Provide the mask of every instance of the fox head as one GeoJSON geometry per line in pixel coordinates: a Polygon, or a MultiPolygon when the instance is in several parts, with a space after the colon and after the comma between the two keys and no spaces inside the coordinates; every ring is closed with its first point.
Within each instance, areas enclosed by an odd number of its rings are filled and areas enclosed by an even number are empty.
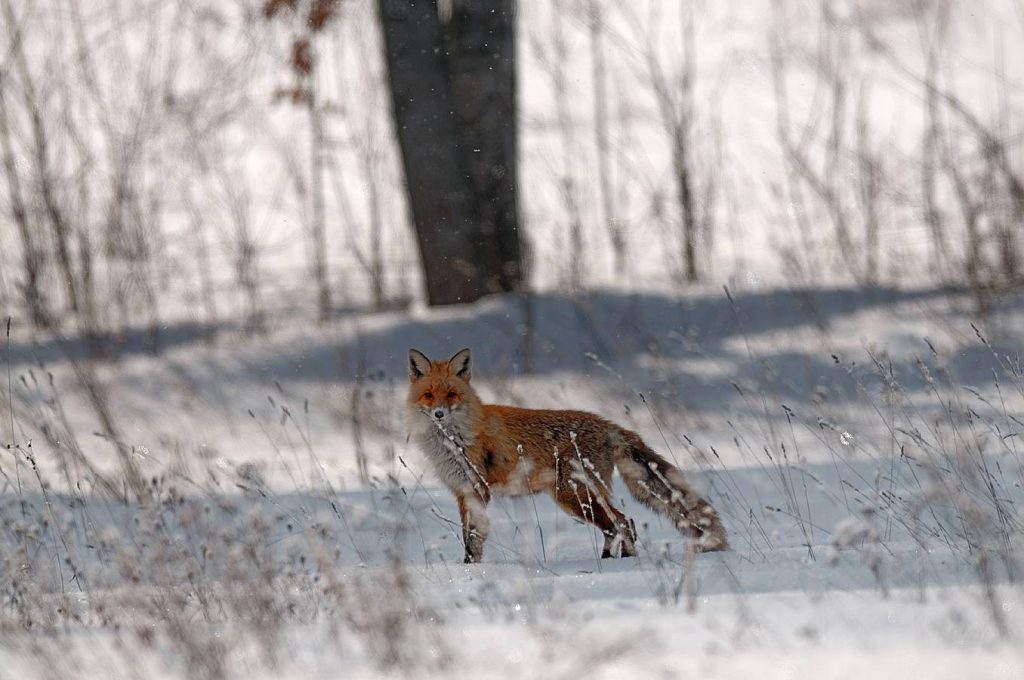
{"type": "Polygon", "coordinates": [[[473,416],[479,401],[474,389],[470,385],[470,350],[466,348],[459,351],[448,360],[432,361],[423,353],[414,349],[409,350],[409,368],[410,388],[408,400],[411,415],[417,415],[428,419],[440,428],[460,428],[473,416]]]}

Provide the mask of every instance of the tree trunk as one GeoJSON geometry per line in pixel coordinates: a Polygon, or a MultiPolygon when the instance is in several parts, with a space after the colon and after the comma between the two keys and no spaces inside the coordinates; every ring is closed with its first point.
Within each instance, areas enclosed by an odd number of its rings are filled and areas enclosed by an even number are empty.
{"type": "Polygon", "coordinates": [[[477,222],[474,236],[484,272],[484,281],[487,291],[510,291],[518,289],[522,278],[520,245],[518,235],[517,174],[517,122],[515,96],[514,31],[513,0],[477,0],[456,2],[451,22],[447,28],[450,56],[448,65],[459,135],[455,148],[468,175],[476,209],[477,222]]]}
{"type": "Polygon", "coordinates": [[[425,275],[428,302],[433,305],[471,302],[488,293],[517,289],[522,278],[517,219],[512,0],[484,0],[456,5],[449,29],[442,26],[436,0],[379,0],[396,126],[402,154],[411,211],[425,275]]]}
{"type": "Polygon", "coordinates": [[[683,232],[683,248],[682,257],[685,278],[688,283],[696,283],[700,279],[696,255],[699,224],[695,213],[688,152],[688,123],[680,122],[675,130],[673,152],[683,232]]]}

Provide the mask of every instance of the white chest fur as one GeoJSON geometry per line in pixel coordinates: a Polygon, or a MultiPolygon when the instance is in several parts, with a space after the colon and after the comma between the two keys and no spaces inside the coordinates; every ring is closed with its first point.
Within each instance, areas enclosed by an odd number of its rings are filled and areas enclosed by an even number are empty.
{"type": "Polygon", "coordinates": [[[444,429],[434,426],[427,428],[423,428],[418,434],[417,438],[423,452],[430,462],[441,481],[453,492],[472,485],[470,464],[465,455],[465,448],[471,444],[458,430],[444,429]]]}

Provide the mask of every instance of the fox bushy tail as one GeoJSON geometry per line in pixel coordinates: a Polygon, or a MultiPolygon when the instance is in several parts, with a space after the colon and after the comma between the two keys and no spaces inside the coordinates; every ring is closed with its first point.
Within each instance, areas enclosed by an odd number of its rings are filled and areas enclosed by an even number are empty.
{"type": "Polygon", "coordinates": [[[681,471],[648,447],[636,433],[624,429],[622,435],[623,445],[615,448],[615,464],[628,489],[636,499],[656,512],[672,520],[678,529],[696,541],[696,547],[702,551],[714,551],[728,549],[728,542],[725,530],[719,517],[707,501],[688,484],[681,471]]]}

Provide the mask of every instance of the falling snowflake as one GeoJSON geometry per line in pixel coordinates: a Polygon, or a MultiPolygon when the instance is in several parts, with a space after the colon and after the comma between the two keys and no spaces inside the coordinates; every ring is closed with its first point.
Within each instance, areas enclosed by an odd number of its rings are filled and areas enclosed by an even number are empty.
{"type": "Polygon", "coordinates": [[[850,446],[853,438],[851,434],[845,431],[840,435],[840,442],[845,446],[850,446]]]}

